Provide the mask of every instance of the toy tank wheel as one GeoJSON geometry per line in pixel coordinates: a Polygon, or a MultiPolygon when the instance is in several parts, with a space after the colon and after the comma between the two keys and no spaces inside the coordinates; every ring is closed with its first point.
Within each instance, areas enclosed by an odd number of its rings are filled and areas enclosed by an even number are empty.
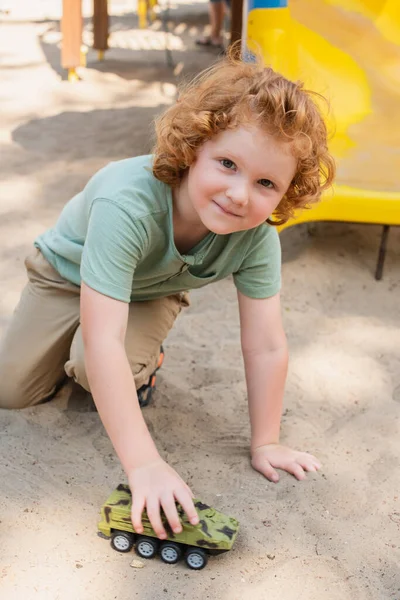
{"type": "Polygon", "coordinates": [[[133,535],[128,532],[116,531],[112,534],[111,543],[112,549],[122,552],[129,552],[133,546],[134,540],[133,535]]]}
{"type": "Polygon", "coordinates": [[[138,536],[136,545],[135,549],[136,549],[137,554],[143,558],[149,559],[154,557],[157,551],[158,547],[158,543],[156,539],[150,537],[144,536],[138,536]]]}
{"type": "Polygon", "coordinates": [[[199,548],[189,548],[186,553],[185,558],[186,563],[191,569],[198,570],[202,569],[206,566],[208,559],[207,553],[203,549],[199,548]]]}
{"type": "Polygon", "coordinates": [[[171,564],[175,564],[181,559],[182,555],[182,550],[180,546],[176,543],[172,542],[164,542],[161,546],[160,555],[161,559],[166,563],[171,564]]]}

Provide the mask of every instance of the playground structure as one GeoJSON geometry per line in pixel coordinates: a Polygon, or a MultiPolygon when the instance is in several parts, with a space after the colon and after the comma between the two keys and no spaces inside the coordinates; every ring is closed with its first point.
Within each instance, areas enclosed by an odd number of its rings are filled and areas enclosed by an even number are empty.
{"type": "MultiPolygon", "coordinates": [[[[61,27],[62,35],[61,58],[61,65],[67,71],[69,82],[78,81],[79,77],[76,68],[86,65],[86,56],[88,49],[82,42],[82,0],[62,0],[62,14],[61,27]]],[[[92,24],[93,28],[93,49],[97,50],[99,60],[102,61],[108,48],[109,28],[109,0],[93,0],[92,24]]],[[[167,33],[168,27],[166,22],[170,5],[170,0],[163,0],[162,5],[159,5],[159,0],[137,0],[137,11],[139,28],[144,29],[158,17],[163,22],[163,28],[167,33]]],[[[231,26],[230,37],[232,42],[240,39],[242,26],[242,0],[231,0],[231,26]]],[[[170,51],[166,46],[166,60],[170,68],[174,66],[170,51]]]]}
{"type": "Polygon", "coordinates": [[[261,50],[265,62],[292,80],[302,80],[307,88],[320,92],[328,99],[331,109],[328,119],[329,127],[334,133],[330,143],[331,150],[336,159],[338,171],[333,193],[327,194],[320,203],[310,210],[303,210],[282,228],[299,223],[321,221],[338,221],[379,224],[383,226],[381,243],[375,277],[381,279],[388,234],[390,225],[400,225],[400,90],[400,12],[398,0],[288,0],[249,0],[244,9],[243,41],[249,51],[261,50]]]}
{"type": "MultiPolygon", "coordinates": [[[[68,70],[68,77],[69,81],[77,81],[79,78],[75,69],[80,66],[86,66],[86,57],[87,49],[82,43],[82,0],[63,0],[63,6],[62,21],[61,25],[63,40],[61,52],[61,59],[62,67],[68,70]]],[[[98,53],[99,60],[103,60],[105,52],[108,48],[109,25],[108,0],[93,0],[93,47],[98,53]]],[[[155,8],[158,4],[158,0],[137,0],[137,10],[140,28],[144,28],[148,26],[149,22],[155,20],[156,16],[155,8]]]]}

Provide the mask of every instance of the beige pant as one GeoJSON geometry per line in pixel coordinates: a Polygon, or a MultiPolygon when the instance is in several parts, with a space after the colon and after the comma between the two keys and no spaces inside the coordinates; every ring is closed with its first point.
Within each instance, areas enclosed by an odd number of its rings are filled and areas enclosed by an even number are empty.
{"type": "MultiPolygon", "coordinates": [[[[75,379],[81,386],[90,391],[85,369],[83,344],[80,323],[80,288],[62,278],[45,259],[38,249],[25,260],[29,281],[24,289],[10,325],[0,346],[0,408],[21,408],[37,404],[51,397],[62,383],[66,375],[75,379]]],[[[181,293],[150,301],[134,302],[130,303],[125,347],[137,389],[147,382],[157,363],[161,344],[166,337],[182,307],[189,304],[188,293],[181,293]]]]}

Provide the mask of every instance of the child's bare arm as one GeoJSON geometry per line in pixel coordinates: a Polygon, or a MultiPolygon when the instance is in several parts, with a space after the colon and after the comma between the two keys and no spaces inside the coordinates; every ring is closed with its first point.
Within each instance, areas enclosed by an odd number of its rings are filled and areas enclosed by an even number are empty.
{"type": "Polygon", "coordinates": [[[188,486],[170,466],[162,460],[151,437],[143,417],[138,401],[134,381],[124,347],[129,305],[101,294],[82,283],[81,296],[81,321],[85,352],[85,365],[91,389],[99,414],[127,475],[133,496],[132,509],[132,522],[137,532],[142,533],[141,514],[146,506],[154,531],[162,538],[167,536],[160,517],[160,507],[164,510],[172,529],[180,528],[180,523],[175,504],[175,500],[181,503],[191,522],[197,521],[197,514],[192,501],[192,494],[188,486]]]}
{"type": "Polygon", "coordinates": [[[289,472],[299,479],[303,479],[305,475],[304,471],[315,471],[321,466],[317,459],[309,454],[292,450],[279,444],[279,437],[284,389],[287,371],[288,357],[286,338],[282,324],[279,294],[267,299],[252,299],[238,292],[241,329],[241,341],[246,377],[251,428],[251,444],[252,466],[274,482],[280,478],[274,468],[280,468],[289,472]]]}

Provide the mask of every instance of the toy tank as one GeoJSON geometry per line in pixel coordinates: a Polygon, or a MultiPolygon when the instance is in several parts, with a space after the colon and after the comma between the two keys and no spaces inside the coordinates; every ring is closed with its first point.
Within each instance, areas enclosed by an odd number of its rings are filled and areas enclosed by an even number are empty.
{"type": "Polygon", "coordinates": [[[191,525],[181,506],[177,504],[178,513],[182,524],[182,533],[176,534],[172,531],[163,513],[161,513],[164,526],[168,536],[166,540],[159,540],[151,525],[145,510],[142,516],[143,534],[135,534],[131,520],[131,492],[128,485],[120,484],[111,494],[101,509],[101,520],[98,524],[99,535],[111,539],[111,546],[116,550],[122,552],[129,552],[135,543],[136,552],[143,558],[153,558],[158,552],[163,561],[170,564],[176,564],[182,557],[190,568],[198,570],[204,568],[210,554],[218,554],[231,549],[237,536],[239,524],[236,519],[229,517],[205,504],[200,499],[193,499],[200,520],[198,525],[191,525]]]}

